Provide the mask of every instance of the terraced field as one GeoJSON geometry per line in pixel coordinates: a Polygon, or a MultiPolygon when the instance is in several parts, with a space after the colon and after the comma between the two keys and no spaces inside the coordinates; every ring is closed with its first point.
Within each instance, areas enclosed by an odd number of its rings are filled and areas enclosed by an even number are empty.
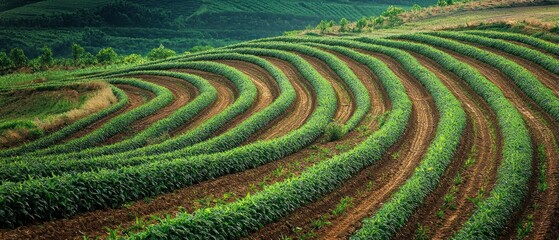
{"type": "Polygon", "coordinates": [[[491,239],[502,238],[557,239],[559,235],[559,79],[559,43],[515,33],[484,31],[441,31],[385,38],[283,37],[263,39],[119,70],[93,73],[58,82],[40,83],[46,86],[105,80],[110,85],[119,102],[39,139],[0,151],[0,213],[1,239],[86,239],[90,238],[173,239],[409,239],[491,239]]]}

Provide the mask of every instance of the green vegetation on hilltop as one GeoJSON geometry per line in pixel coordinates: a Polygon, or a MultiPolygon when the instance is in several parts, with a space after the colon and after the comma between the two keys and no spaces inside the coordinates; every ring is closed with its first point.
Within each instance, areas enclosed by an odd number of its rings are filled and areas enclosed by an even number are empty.
{"type": "Polygon", "coordinates": [[[398,1],[377,0],[373,1],[352,0],[348,1],[337,0],[317,1],[288,0],[280,1],[236,0],[232,1],[220,0],[194,0],[178,1],[128,0],[122,1],[104,0],[98,1],[90,0],[80,1],[62,0],[36,1],[22,1],[8,0],[0,4],[0,49],[22,48],[33,57],[39,54],[39,48],[46,44],[57,54],[71,55],[67,48],[74,42],[84,45],[89,52],[96,52],[107,46],[113,47],[118,54],[138,53],[146,54],[148,50],[163,44],[170,48],[181,52],[197,45],[206,45],[221,46],[242,41],[277,35],[285,31],[304,28],[309,25],[315,25],[322,19],[339,19],[343,17],[353,20],[363,16],[378,15],[391,4],[406,8],[411,7],[415,2],[424,5],[433,5],[436,0],[398,1]]]}

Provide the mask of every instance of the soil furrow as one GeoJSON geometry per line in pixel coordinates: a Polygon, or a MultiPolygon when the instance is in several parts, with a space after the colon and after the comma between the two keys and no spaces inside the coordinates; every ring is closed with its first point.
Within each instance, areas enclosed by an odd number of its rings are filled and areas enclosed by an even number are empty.
{"type": "Polygon", "coordinates": [[[347,122],[351,117],[355,110],[355,101],[353,96],[351,92],[347,86],[341,78],[326,63],[322,61],[317,58],[295,52],[294,52],[311,64],[325,79],[329,81],[331,85],[335,90],[338,102],[338,109],[334,118],[335,122],[343,124],[347,122]]]}
{"type": "Polygon", "coordinates": [[[293,130],[298,128],[303,125],[314,110],[316,106],[316,95],[313,91],[309,91],[312,87],[297,70],[297,69],[291,66],[288,62],[274,58],[264,58],[268,61],[273,64],[286,74],[296,93],[296,98],[295,103],[290,106],[282,116],[281,118],[277,118],[266,127],[254,135],[252,141],[259,140],[265,140],[270,139],[284,135],[293,130]]]}
{"type": "MultiPolygon", "coordinates": [[[[495,68],[489,65],[474,59],[450,51],[446,51],[460,60],[467,63],[476,68],[487,78],[499,87],[504,94],[519,111],[523,116],[532,135],[533,143],[535,147],[542,145],[545,150],[545,162],[547,166],[546,177],[545,181],[549,186],[547,190],[542,193],[537,191],[535,182],[531,185],[530,194],[517,214],[512,218],[506,229],[503,237],[507,239],[516,235],[516,224],[520,221],[527,218],[528,214],[533,216],[533,239],[555,239],[558,235],[556,219],[558,218],[559,194],[559,166],[556,160],[559,159],[559,150],[556,144],[559,134],[556,129],[559,129],[558,124],[546,113],[538,106],[502,72],[495,68]],[[538,207],[534,208],[535,203],[538,207]]],[[[533,182],[539,177],[538,167],[534,167],[533,182]]],[[[534,149],[534,165],[537,166],[538,156],[537,149],[534,149]]]]}
{"type": "Polygon", "coordinates": [[[170,71],[174,71],[192,74],[203,78],[209,82],[217,91],[217,96],[213,103],[205,109],[198,114],[192,119],[187,123],[175,130],[169,135],[174,136],[180,135],[184,133],[197,127],[206,121],[222,111],[232,104],[235,100],[238,93],[236,88],[224,77],[220,75],[215,74],[197,70],[185,69],[174,69],[170,71]]]}
{"type": "MultiPolygon", "coordinates": [[[[370,215],[412,174],[433,137],[435,132],[435,125],[438,120],[438,115],[433,101],[424,87],[420,84],[393,59],[384,55],[372,54],[385,62],[401,79],[413,102],[412,115],[405,134],[399,142],[378,162],[364,169],[337,189],[319,200],[303,207],[277,222],[266,226],[248,238],[253,239],[277,239],[283,236],[300,237],[304,235],[312,234],[317,239],[345,239],[360,226],[361,220],[370,215]],[[345,196],[353,197],[354,206],[348,209],[345,213],[335,216],[330,213],[340,201],[345,196]],[[312,223],[321,218],[324,217],[331,224],[316,230],[312,223]]],[[[353,61],[348,59],[342,59],[346,61],[353,61]]]]}
{"type": "Polygon", "coordinates": [[[165,118],[180,108],[184,106],[198,94],[198,91],[195,86],[183,80],[170,77],[150,75],[140,75],[136,76],[129,76],[132,77],[141,79],[144,81],[150,82],[166,88],[172,92],[173,96],[173,101],[169,104],[147,117],[138,120],[129,126],[126,130],[107,139],[98,145],[110,145],[119,142],[140,132],[147,128],[152,124],[160,120],[165,118]]]}
{"type": "Polygon", "coordinates": [[[152,92],[129,85],[117,84],[115,86],[121,89],[127,94],[129,101],[127,105],[115,112],[106,116],[90,125],[79,131],[69,136],[60,142],[68,142],[74,139],[82,137],[90,133],[99,128],[116,117],[122,114],[132,110],[138,107],[147,102],[155,97],[155,96],[152,92]]]}
{"type": "Polygon", "coordinates": [[[448,239],[469,217],[475,209],[475,205],[469,198],[474,198],[481,192],[489,192],[494,185],[496,173],[501,157],[502,139],[498,130],[496,117],[486,102],[478,95],[462,80],[454,74],[446,70],[436,63],[425,56],[414,54],[421,64],[435,74],[454,94],[460,101],[471,121],[471,125],[465,131],[467,139],[463,139],[460,149],[455,156],[453,162],[441,180],[438,187],[429,195],[422,206],[412,216],[402,231],[397,234],[396,239],[411,239],[415,237],[417,226],[421,225],[433,239],[448,239]],[[456,180],[458,175],[460,180],[456,180]]]}

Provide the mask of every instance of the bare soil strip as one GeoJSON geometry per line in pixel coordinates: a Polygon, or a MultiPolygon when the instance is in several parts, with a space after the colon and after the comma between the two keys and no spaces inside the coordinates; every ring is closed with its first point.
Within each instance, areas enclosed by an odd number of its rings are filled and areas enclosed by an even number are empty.
{"type": "Polygon", "coordinates": [[[119,84],[115,85],[126,93],[129,99],[128,104],[124,107],[113,113],[106,116],[83,129],[62,140],[62,142],[66,142],[82,137],[99,128],[111,120],[115,117],[132,110],[140,106],[151,99],[152,99],[156,96],[151,92],[143,89],[128,85],[123,85],[119,84]]]}
{"type": "Polygon", "coordinates": [[[474,198],[481,192],[488,193],[494,185],[496,174],[501,159],[502,143],[502,138],[498,129],[498,124],[495,115],[487,103],[478,95],[459,77],[443,68],[435,62],[424,56],[418,54],[414,54],[421,64],[435,74],[454,94],[460,101],[470,119],[472,126],[466,130],[466,136],[470,139],[465,139],[469,144],[462,143],[458,152],[449,168],[443,177],[438,187],[427,198],[422,206],[412,215],[407,224],[395,238],[400,239],[411,239],[415,237],[417,226],[421,225],[433,239],[449,239],[453,234],[471,215],[475,209],[475,205],[469,198],[474,198]],[[455,182],[457,174],[461,174],[459,183],[455,182]],[[442,218],[436,214],[440,211],[444,212],[442,218]],[[450,202],[445,198],[453,195],[450,202]],[[465,164],[469,161],[468,166],[465,164]]]}
{"type": "Polygon", "coordinates": [[[267,128],[263,128],[260,132],[256,133],[248,142],[259,140],[263,140],[272,139],[286,134],[293,130],[298,128],[303,125],[314,110],[316,106],[316,95],[313,90],[311,92],[312,87],[297,70],[297,69],[285,61],[274,58],[264,58],[268,61],[273,64],[286,74],[296,93],[296,99],[294,104],[288,108],[281,118],[277,118],[269,124],[267,128]]]}
{"type": "MultiPolygon", "coordinates": [[[[486,77],[500,88],[506,96],[520,112],[523,116],[532,135],[534,146],[544,145],[545,151],[545,156],[547,167],[546,177],[545,182],[550,186],[545,192],[541,193],[537,192],[537,185],[532,183],[530,195],[517,215],[512,218],[502,238],[508,238],[516,236],[517,227],[516,224],[523,219],[526,219],[528,215],[533,215],[534,230],[531,239],[555,239],[559,234],[557,227],[557,219],[559,219],[559,163],[555,160],[559,159],[559,150],[555,144],[559,139],[558,124],[544,111],[539,107],[503,73],[491,66],[477,60],[448,51],[450,53],[458,59],[475,67],[486,77]],[[535,203],[539,206],[536,208],[532,207],[535,203]]],[[[534,168],[533,181],[537,181],[539,174],[538,168],[534,168]]],[[[534,165],[537,165],[537,149],[534,149],[535,162],[534,165]]]]}
{"type": "Polygon", "coordinates": [[[186,69],[174,69],[170,71],[174,71],[187,73],[199,76],[203,78],[209,82],[217,91],[217,97],[212,104],[202,111],[187,123],[175,130],[169,135],[176,136],[184,133],[195,128],[206,121],[212,117],[225,109],[232,104],[235,100],[238,93],[237,89],[224,77],[220,75],[215,74],[202,71],[186,69]]]}
{"type": "Polygon", "coordinates": [[[130,76],[141,79],[144,81],[150,82],[169,89],[173,94],[174,98],[172,102],[166,106],[160,109],[150,116],[138,120],[131,124],[127,130],[113,136],[98,145],[110,145],[119,142],[140,132],[147,128],[152,124],[168,116],[180,108],[186,105],[190,101],[195,98],[198,93],[198,91],[195,86],[183,80],[171,77],[150,75],[140,75],[136,76],[130,76]]]}
{"type": "Polygon", "coordinates": [[[355,110],[355,101],[353,96],[351,92],[347,86],[343,81],[326,63],[314,57],[294,52],[311,64],[325,79],[329,81],[331,85],[335,90],[338,102],[338,109],[334,118],[334,121],[343,124],[347,122],[351,117],[355,110]]]}
{"type": "MultiPolygon", "coordinates": [[[[248,239],[277,239],[283,236],[301,237],[306,234],[313,233],[316,239],[345,239],[360,226],[361,220],[370,215],[411,175],[421,159],[433,137],[438,116],[433,100],[422,85],[403,69],[401,65],[393,59],[384,55],[372,54],[382,60],[401,78],[408,93],[413,102],[413,108],[410,123],[402,140],[398,143],[378,162],[360,172],[341,186],[336,190],[317,201],[301,208],[277,222],[266,226],[259,231],[251,235],[248,239]],[[345,195],[353,197],[353,206],[344,213],[336,216],[329,214],[345,195]],[[322,216],[327,216],[327,219],[331,224],[320,229],[313,229],[313,222],[322,216]]],[[[346,58],[344,61],[353,61],[346,58]]]]}
{"type": "MultiPolygon", "coordinates": [[[[327,143],[318,143],[316,147],[304,149],[283,159],[244,172],[228,175],[179,190],[173,193],[163,195],[142,201],[138,201],[128,204],[122,208],[97,211],[83,214],[70,219],[61,219],[39,225],[31,225],[8,231],[0,232],[0,239],[82,239],[83,235],[94,236],[107,235],[106,227],[114,229],[118,227],[127,228],[135,225],[137,219],[148,219],[152,216],[164,216],[168,214],[173,215],[182,210],[190,212],[201,206],[200,200],[213,196],[219,198],[226,194],[232,194],[231,201],[248,193],[260,190],[262,185],[284,180],[287,177],[298,174],[308,167],[319,161],[324,149],[333,149],[340,144],[349,145],[362,141],[365,137],[359,137],[357,133],[350,133],[340,141],[327,143]],[[278,169],[284,169],[280,175],[278,169]],[[315,159],[309,161],[303,159],[315,159]]],[[[378,82],[371,83],[367,84],[372,91],[371,95],[375,102],[381,104],[375,106],[373,114],[381,114],[386,108],[387,99],[382,99],[382,89],[378,82]]],[[[307,81],[298,77],[298,73],[293,66],[284,62],[277,60],[282,63],[282,68],[289,79],[307,81]]],[[[330,154],[337,154],[338,150],[331,150],[330,154]]],[[[377,122],[372,118],[367,121],[377,122]]],[[[297,83],[303,85],[307,83],[297,83]]],[[[368,125],[372,123],[364,122],[368,125]]]]}

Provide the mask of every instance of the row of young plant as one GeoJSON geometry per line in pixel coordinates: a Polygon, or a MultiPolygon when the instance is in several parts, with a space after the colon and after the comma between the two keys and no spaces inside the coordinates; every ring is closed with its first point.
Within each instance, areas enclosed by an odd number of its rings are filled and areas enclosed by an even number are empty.
{"type": "Polygon", "coordinates": [[[455,97],[435,75],[424,67],[411,55],[403,51],[381,46],[343,40],[324,40],[310,39],[311,42],[355,48],[388,55],[401,63],[404,68],[425,86],[434,100],[440,116],[435,136],[421,162],[414,173],[391,198],[388,202],[383,205],[371,220],[365,220],[362,229],[354,236],[359,239],[383,239],[390,238],[405,222],[416,208],[420,206],[427,195],[435,188],[451,161],[460,142],[461,136],[466,124],[466,115],[459,101],[455,97]]]}
{"type": "MultiPolygon", "coordinates": [[[[170,148],[160,145],[149,146],[141,150],[141,154],[136,151],[131,153],[120,154],[114,157],[122,158],[125,154],[127,157],[142,156],[155,153],[160,157],[175,157],[173,158],[192,156],[200,154],[208,154],[227,150],[237,146],[246,141],[250,136],[282,114],[295,102],[296,94],[288,79],[283,72],[273,65],[265,60],[254,56],[246,55],[235,53],[216,53],[218,54],[202,55],[195,59],[189,59],[189,61],[203,61],[224,59],[244,61],[253,63],[261,67],[270,73],[279,86],[280,94],[274,102],[260,111],[254,114],[234,128],[227,132],[216,137],[183,148],[177,147],[170,148]]],[[[198,137],[193,133],[186,137],[189,139],[204,139],[208,136],[198,137]]],[[[208,134],[211,132],[205,131],[197,131],[200,133],[208,134]]],[[[196,134],[197,130],[192,131],[196,134]]]]}
{"type": "Polygon", "coordinates": [[[504,40],[494,39],[487,37],[473,35],[456,32],[447,32],[441,31],[439,32],[434,32],[430,33],[430,35],[453,39],[457,40],[470,42],[497,49],[508,53],[528,60],[540,65],[544,68],[555,74],[559,74],[559,60],[550,56],[539,51],[535,50],[505,41],[504,40]]]}
{"type": "Polygon", "coordinates": [[[533,100],[544,110],[552,116],[555,120],[559,121],[559,100],[551,90],[545,86],[530,72],[521,66],[512,61],[493,53],[488,52],[478,48],[442,38],[424,34],[415,34],[413,35],[408,35],[398,36],[397,38],[425,43],[435,46],[451,50],[486,63],[498,69],[508,76],[517,86],[533,100]]]}
{"type": "MultiPolygon", "coordinates": [[[[85,162],[95,162],[98,167],[109,168],[115,168],[125,166],[129,163],[136,165],[146,162],[157,161],[157,159],[174,159],[203,154],[213,153],[227,150],[237,146],[244,142],[255,132],[265,126],[285,111],[294,101],[296,97],[295,91],[287,78],[282,71],[263,59],[253,56],[231,53],[227,54],[210,55],[200,58],[205,60],[218,59],[233,59],[253,62],[265,68],[277,80],[281,93],[277,100],[269,106],[255,114],[243,122],[233,129],[212,139],[184,148],[166,153],[167,149],[158,149],[162,153],[148,158],[143,154],[121,154],[109,156],[102,156],[92,159],[76,160],[76,153],[69,158],[43,159],[37,159],[23,160],[6,165],[6,167],[0,170],[0,179],[16,182],[26,180],[31,176],[36,178],[50,176],[53,174],[62,174],[65,172],[78,172],[89,171],[93,169],[91,164],[85,164],[85,162]],[[107,166],[98,164],[108,163],[106,162],[119,161],[116,165],[107,166]],[[129,158],[137,155],[137,158],[129,159],[129,158]],[[35,169],[41,169],[37,172],[35,169]]],[[[81,158],[85,155],[93,155],[92,152],[98,154],[101,150],[108,149],[114,152],[115,146],[121,146],[121,143],[128,143],[128,139],[122,142],[102,148],[87,149],[79,153],[81,158]]],[[[138,72],[131,72],[128,74],[155,74],[172,75],[178,77],[182,74],[173,72],[162,73],[147,71],[142,71],[138,72]]],[[[150,128],[138,135],[144,135],[150,128]]],[[[155,149],[158,145],[146,147],[155,149]]],[[[127,146],[121,149],[132,149],[127,146]]],[[[194,134],[190,134],[189,138],[193,138],[194,134]]]]}
{"type": "Polygon", "coordinates": [[[277,49],[287,51],[295,51],[319,59],[328,65],[342,80],[349,88],[349,91],[355,101],[356,107],[351,117],[343,126],[340,135],[344,135],[352,130],[360,123],[363,118],[369,111],[371,106],[369,93],[363,83],[345,63],[332,54],[311,47],[283,42],[272,42],[268,43],[253,43],[239,44],[234,46],[235,48],[252,47],[270,49],[277,49]]]}
{"type": "Polygon", "coordinates": [[[0,158],[9,157],[22,154],[44,148],[49,146],[81,130],[87,126],[119,110],[128,104],[128,97],[125,92],[116,87],[112,86],[110,87],[118,101],[107,108],[83,118],[57,131],[28,143],[21,146],[0,151],[0,158]]]}
{"type": "MultiPolygon", "coordinates": [[[[82,212],[119,206],[128,202],[162,194],[206,180],[256,167],[271,161],[280,159],[309,145],[320,136],[336,112],[337,104],[334,89],[311,65],[295,54],[273,50],[252,50],[255,54],[275,57],[289,62],[295,66],[305,79],[309,81],[316,93],[317,103],[316,109],[302,127],[276,139],[258,142],[220,153],[187,158],[167,159],[157,158],[155,162],[112,170],[102,170],[91,172],[58,176],[47,178],[29,180],[19,183],[5,182],[0,187],[0,210],[0,226],[4,228],[22,225],[35,221],[69,217],[82,212]]],[[[125,162],[131,159],[118,159],[120,160],[103,163],[108,166],[125,162]]],[[[145,158],[131,158],[141,161],[145,158]]]]}
{"type": "Polygon", "coordinates": [[[505,40],[514,41],[520,42],[537,48],[553,54],[559,56],[559,46],[555,43],[550,42],[539,38],[522,34],[505,32],[494,31],[490,31],[468,30],[470,31],[463,31],[468,34],[477,35],[492,38],[496,38],[505,40]]]}
{"type": "Polygon", "coordinates": [[[287,215],[303,205],[316,200],[325,194],[333,190],[363,168],[377,161],[403,134],[411,114],[412,105],[402,84],[393,72],[382,62],[373,58],[348,49],[337,49],[343,54],[368,66],[380,79],[392,103],[393,109],[387,117],[386,121],[380,128],[352,150],[322,161],[307,169],[300,175],[266,187],[261,191],[253,195],[248,195],[242,199],[232,203],[199,210],[191,214],[187,213],[180,213],[174,218],[166,220],[157,225],[150,226],[146,231],[133,235],[130,239],[237,239],[287,215]]]}
{"type": "MultiPolygon", "coordinates": [[[[159,147],[151,146],[119,153],[119,156],[123,157],[140,156],[152,154],[158,154],[164,152],[162,149],[177,149],[197,143],[207,138],[222,125],[248,109],[256,99],[257,91],[253,82],[243,73],[231,67],[221,64],[210,62],[199,62],[197,63],[169,64],[162,64],[146,68],[133,68],[126,70],[118,71],[97,76],[100,78],[104,77],[128,75],[132,72],[137,71],[163,70],[183,68],[195,69],[215,73],[221,75],[233,82],[239,92],[239,96],[233,104],[192,131],[186,134],[170,139],[159,144],[155,144],[159,147]]],[[[64,153],[60,155],[47,155],[43,161],[58,160],[71,159],[86,158],[105,153],[105,149],[110,149],[110,146],[105,146],[100,148],[78,152],[68,153],[64,153]]]]}
{"type": "MultiPolygon", "coordinates": [[[[362,39],[360,40],[416,52],[426,56],[435,61],[447,70],[452,72],[462,79],[478,94],[488,103],[496,115],[503,138],[502,162],[498,171],[497,181],[488,198],[484,200],[459,232],[454,239],[495,239],[509,220],[515,210],[519,207],[527,193],[528,185],[531,174],[531,165],[532,154],[530,134],[518,110],[511,104],[498,87],[493,84],[475,69],[469,65],[458,60],[447,54],[428,45],[407,42],[380,40],[362,39]]],[[[432,44],[432,37],[425,35],[415,35],[411,37],[405,38],[419,40],[432,44]]],[[[360,232],[357,236],[362,236],[360,232]]]]}
{"type": "Polygon", "coordinates": [[[36,152],[29,153],[30,156],[42,156],[46,155],[66,152],[77,151],[91,146],[101,142],[114,135],[124,130],[132,123],[137,120],[150,115],[167,105],[173,100],[173,95],[171,91],[165,88],[152,83],[147,82],[136,79],[112,79],[107,81],[112,84],[125,84],[141,88],[152,92],[157,96],[147,103],[125,114],[118,116],[111,120],[109,124],[104,125],[98,129],[80,138],[78,138],[62,144],[35,151],[36,152]]]}
{"type": "MultiPolygon", "coordinates": [[[[70,154],[72,159],[81,158],[85,156],[90,157],[102,155],[113,154],[127,151],[148,145],[150,140],[167,134],[185,124],[186,124],[214,102],[217,97],[217,90],[206,80],[196,75],[169,71],[136,71],[121,75],[145,75],[170,77],[183,80],[193,85],[198,91],[198,95],[187,104],[181,107],[167,117],[160,120],[151,125],[147,128],[133,137],[111,145],[93,148],[89,148],[74,154],[70,154]]],[[[117,74],[110,77],[120,77],[117,74]]]]}

